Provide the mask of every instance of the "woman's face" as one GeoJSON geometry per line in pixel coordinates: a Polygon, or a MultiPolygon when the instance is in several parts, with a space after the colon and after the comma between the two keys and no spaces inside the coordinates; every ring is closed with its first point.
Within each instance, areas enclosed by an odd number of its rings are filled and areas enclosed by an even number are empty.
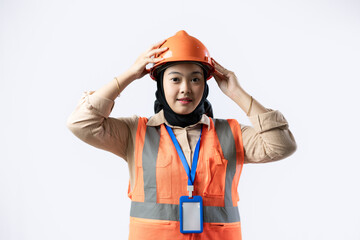
{"type": "Polygon", "coordinates": [[[180,63],[169,67],[165,70],[163,78],[163,85],[165,96],[167,102],[170,107],[175,113],[184,115],[193,112],[200,102],[202,98],[204,90],[205,84],[204,74],[202,69],[199,65],[192,63],[180,63]]]}

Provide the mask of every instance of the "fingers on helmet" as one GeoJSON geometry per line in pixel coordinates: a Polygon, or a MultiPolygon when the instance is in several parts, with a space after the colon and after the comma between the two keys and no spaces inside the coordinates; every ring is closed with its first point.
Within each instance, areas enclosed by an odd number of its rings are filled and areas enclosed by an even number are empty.
{"type": "Polygon", "coordinates": [[[160,57],[158,58],[154,58],[148,57],[147,60],[148,63],[156,63],[164,59],[165,58],[160,57]]]}
{"type": "Polygon", "coordinates": [[[224,67],[214,60],[215,65],[214,66],[216,70],[220,70],[222,72],[226,73],[231,72],[229,70],[224,67]]]}
{"type": "Polygon", "coordinates": [[[167,39],[164,39],[152,45],[149,49],[149,51],[153,49],[159,48],[161,45],[165,43],[167,39]]]}
{"type": "Polygon", "coordinates": [[[148,52],[146,56],[146,57],[150,57],[155,54],[158,53],[160,53],[165,51],[169,48],[166,47],[165,48],[161,48],[150,50],[149,54],[148,52]]]}
{"type": "Polygon", "coordinates": [[[219,71],[215,69],[213,73],[215,73],[213,75],[219,76],[223,77],[225,75],[219,71]]]}

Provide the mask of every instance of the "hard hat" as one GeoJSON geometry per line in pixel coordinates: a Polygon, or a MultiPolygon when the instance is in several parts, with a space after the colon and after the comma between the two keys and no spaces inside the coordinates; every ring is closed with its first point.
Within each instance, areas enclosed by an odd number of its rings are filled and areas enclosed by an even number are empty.
{"type": "Polygon", "coordinates": [[[176,33],[175,35],[167,39],[159,48],[168,47],[168,50],[160,54],[156,54],[154,58],[161,57],[165,58],[161,61],[156,63],[151,67],[150,71],[150,75],[152,79],[156,80],[156,74],[158,69],[165,64],[172,62],[188,62],[186,61],[194,62],[198,62],[202,64],[208,71],[208,76],[205,76],[206,80],[210,79],[212,77],[210,73],[214,71],[214,66],[208,50],[199,40],[194,37],[190,36],[186,31],[182,30],[176,33]]]}

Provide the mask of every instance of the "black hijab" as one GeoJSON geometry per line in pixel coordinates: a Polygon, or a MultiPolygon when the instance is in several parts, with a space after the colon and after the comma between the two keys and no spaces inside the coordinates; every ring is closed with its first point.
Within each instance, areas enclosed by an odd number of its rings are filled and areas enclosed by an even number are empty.
{"type": "MultiPolygon", "coordinates": [[[[212,107],[210,103],[206,98],[207,98],[209,92],[209,88],[205,78],[204,92],[200,102],[193,112],[189,114],[185,114],[183,115],[175,113],[170,107],[167,102],[165,96],[163,86],[163,78],[165,70],[166,69],[162,69],[162,71],[157,73],[157,90],[155,94],[156,98],[154,105],[154,110],[156,114],[163,109],[165,118],[170,125],[175,126],[185,127],[196,123],[200,120],[203,114],[205,114],[210,117],[213,117],[212,107]]],[[[203,68],[204,72],[204,76],[207,76],[206,69],[203,68]]]]}

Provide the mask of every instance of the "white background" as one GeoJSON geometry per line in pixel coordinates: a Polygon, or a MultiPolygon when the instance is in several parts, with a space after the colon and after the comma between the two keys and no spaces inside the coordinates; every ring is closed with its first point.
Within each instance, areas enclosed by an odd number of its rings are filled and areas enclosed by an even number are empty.
{"type": "MultiPolygon", "coordinates": [[[[128,232],[130,201],[127,197],[128,171],[125,161],[110,153],[92,147],[77,139],[66,127],[66,120],[85,91],[97,89],[131,66],[138,56],[152,44],[170,36],[182,29],[201,40],[220,64],[235,72],[243,88],[266,107],[280,110],[288,121],[298,145],[297,151],[290,158],[274,163],[244,166],[239,187],[243,240],[275,239],[279,240],[360,239],[360,207],[359,142],[360,18],[360,2],[355,0],[308,0],[186,1],[87,1],[83,0],[45,1],[0,0],[0,100],[1,104],[0,133],[0,240],[127,239],[128,232]]],[[[147,76],[129,86],[117,100],[111,116],[153,115],[155,83],[147,76]]],[[[213,79],[210,79],[210,97],[216,117],[237,119],[244,124],[251,124],[238,106],[221,93],[213,79]]]]}

